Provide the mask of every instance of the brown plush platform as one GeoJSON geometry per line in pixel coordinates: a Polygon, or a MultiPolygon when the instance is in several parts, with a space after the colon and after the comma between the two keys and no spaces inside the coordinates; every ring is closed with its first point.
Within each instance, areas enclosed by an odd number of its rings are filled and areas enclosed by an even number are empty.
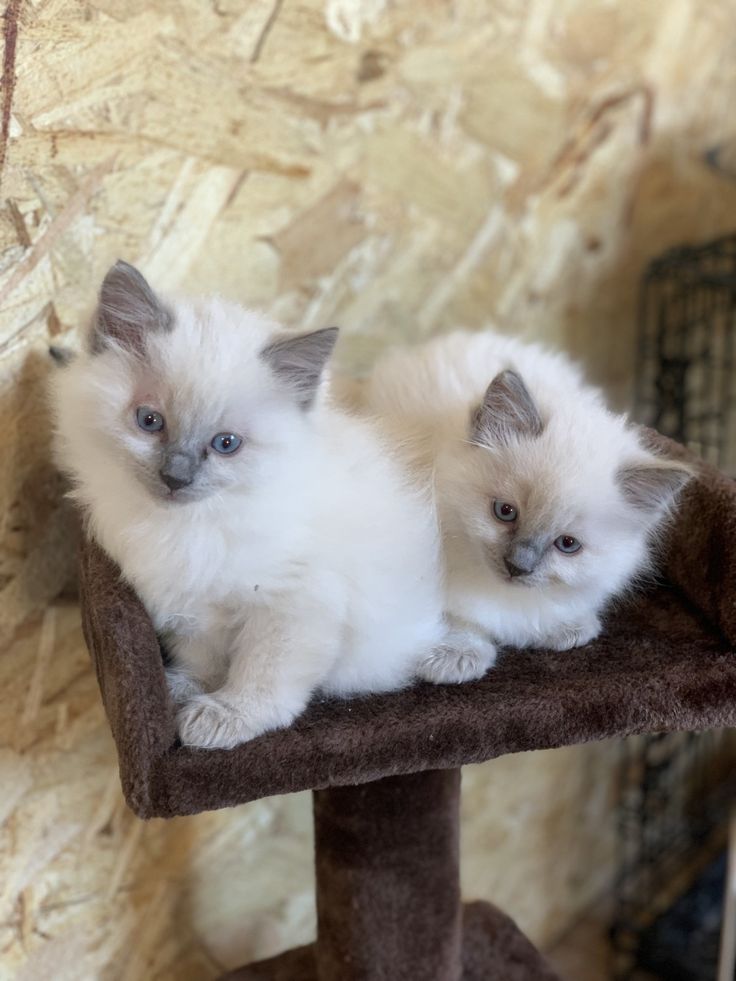
{"type": "MultiPolygon", "coordinates": [[[[464,940],[460,981],[559,981],[558,977],[507,915],[489,903],[475,902],[463,906],[462,930],[464,940]]],[[[312,944],[288,951],[273,958],[237,969],[221,977],[220,981],[322,981],[318,973],[316,944],[312,944]]],[[[393,973],[385,975],[393,981],[399,981],[399,977],[393,973]]],[[[406,981],[416,981],[417,975],[413,973],[407,976],[406,981]]]]}
{"type": "Polygon", "coordinates": [[[156,634],[135,596],[119,580],[116,568],[95,545],[86,545],[82,561],[86,637],[95,655],[100,685],[119,752],[121,776],[128,803],[141,817],[172,817],[298,790],[365,782],[396,773],[475,763],[508,753],[666,729],[700,729],[736,725],[736,660],[730,641],[675,587],[665,584],[620,606],[609,618],[605,633],[590,646],[560,653],[508,650],[482,681],[458,686],[419,685],[401,693],[341,701],[317,701],[288,729],[272,732],[232,750],[196,750],[177,747],[156,634]]]}
{"type": "Polygon", "coordinates": [[[123,786],[130,806],[142,817],[189,814],[287,792],[370,781],[391,774],[477,762],[512,752],[571,744],[627,734],[672,729],[699,729],[736,724],[736,658],[728,641],[673,586],[662,586],[624,605],[610,616],[605,633],[588,647],[560,653],[508,650],[482,681],[458,686],[419,685],[400,693],[342,701],[316,701],[289,729],[273,732],[234,749],[209,751],[174,747],[175,737],[157,639],[148,619],[105,555],[91,544],[84,551],[85,627],[89,644],[96,653],[100,683],[120,755],[123,786]]]}
{"type": "MultiPolygon", "coordinates": [[[[122,783],[129,805],[142,817],[183,815],[309,788],[316,789],[319,937],[316,945],[246,969],[234,977],[332,981],[456,981],[478,977],[524,981],[554,976],[507,918],[485,906],[467,907],[462,930],[455,858],[459,776],[452,769],[509,753],[647,732],[734,726],[736,715],[736,483],[703,464],[687,489],[661,555],[661,583],[623,603],[610,613],[603,636],[585,648],[563,653],[508,650],[482,681],[458,686],[419,685],[395,694],[343,701],[315,700],[296,724],[229,751],[191,750],[177,745],[158,642],[148,616],[111,561],[90,541],[82,545],[81,568],[83,623],[119,756],[122,783]],[[320,833],[321,793],[333,810],[329,835],[320,833]],[[381,883],[381,869],[404,864],[404,875],[381,883]],[[352,835],[347,857],[335,858],[332,845],[352,835]],[[405,896],[401,910],[385,915],[386,897],[405,896]],[[427,898],[440,890],[449,905],[435,910],[427,898]],[[445,846],[438,854],[432,838],[433,821],[445,846]],[[414,811],[411,836],[398,834],[414,811]],[[390,846],[399,836],[401,849],[390,846]]],[[[667,454],[683,456],[685,451],[660,437],[650,436],[667,454]]]]}

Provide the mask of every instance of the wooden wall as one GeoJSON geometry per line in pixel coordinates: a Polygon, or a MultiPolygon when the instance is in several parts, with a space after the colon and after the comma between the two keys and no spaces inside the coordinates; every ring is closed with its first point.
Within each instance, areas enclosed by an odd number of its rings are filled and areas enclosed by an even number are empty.
{"type": "MultiPolygon", "coordinates": [[[[141,826],[121,806],[110,745],[72,607],[47,607],[73,567],[73,529],[49,460],[43,385],[48,342],[75,343],[106,267],[119,256],[139,264],[159,287],[223,292],[302,326],[344,325],[343,364],[361,371],[383,344],[456,326],[485,324],[562,344],[580,358],[621,407],[631,391],[636,283],[647,260],[666,246],[732,231],[736,216],[736,8],[730,0],[81,0],[4,0],[0,111],[0,623],[1,664],[0,969],[40,978],[209,978],[219,962],[303,939],[311,929],[307,799],[291,798],[188,821],[141,826]]],[[[606,822],[611,749],[596,747],[506,761],[468,772],[465,808],[467,889],[505,901],[540,941],[556,934],[610,874],[611,827],[606,822]]]]}

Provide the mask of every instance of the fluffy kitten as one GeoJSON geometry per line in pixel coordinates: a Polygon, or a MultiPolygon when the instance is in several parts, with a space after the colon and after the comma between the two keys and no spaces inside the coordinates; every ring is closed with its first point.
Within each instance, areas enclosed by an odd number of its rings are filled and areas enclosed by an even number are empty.
{"type": "Polygon", "coordinates": [[[339,694],[395,689],[409,682],[442,633],[439,539],[431,507],[409,482],[371,424],[329,406],[321,377],[338,332],[333,328],[300,335],[288,333],[258,315],[218,299],[162,301],[133,267],[119,261],[105,277],[87,350],[57,372],[54,385],[58,462],[71,478],[93,535],[117,563],[143,600],[158,631],[165,636],[176,666],[170,677],[182,742],[199,747],[229,747],[294,720],[315,690],[339,694]]]}
{"type": "Polygon", "coordinates": [[[652,537],[691,473],[683,464],[656,457],[643,448],[624,418],[607,411],[598,392],[585,385],[578,370],[564,356],[485,331],[444,336],[417,348],[392,352],[374,368],[362,399],[406,453],[415,472],[433,478],[442,528],[446,568],[446,613],[452,628],[449,646],[437,650],[425,669],[425,676],[436,681],[479,676],[495,662],[496,645],[537,646],[562,650],[587,643],[599,634],[601,609],[647,566],[652,537]]]}

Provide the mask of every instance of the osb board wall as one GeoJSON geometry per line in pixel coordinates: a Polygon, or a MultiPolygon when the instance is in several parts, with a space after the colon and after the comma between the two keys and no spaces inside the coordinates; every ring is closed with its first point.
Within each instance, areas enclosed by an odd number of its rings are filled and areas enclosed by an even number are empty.
{"type": "Polygon", "coordinates": [[[11,0],[5,4],[0,127],[0,432],[4,433],[0,490],[0,640],[66,578],[70,547],[57,484],[50,469],[41,386],[47,341],[73,341],[106,268],[118,255],[138,263],[161,288],[222,291],[305,327],[338,322],[344,326],[343,363],[361,369],[387,341],[493,320],[506,330],[547,337],[581,356],[618,402],[624,402],[632,373],[634,292],[644,261],[665,246],[729,230],[736,214],[736,6],[728,0],[393,0],[11,0]]]}
{"type": "MultiPolygon", "coordinates": [[[[28,981],[213,981],[223,970],[313,939],[315,926],[309,794],[291,795],[184,820],[141,822],[127,810],[121,798],[115,755],[73,605],[53,604],[39,620],[26,624],[0,660],[0,951],[0,978],[28,981]]],[[[567,926],[572,912],[591,899],[608,881],[612,844],[610,746],[597,746],[508,757],[483,766],[465,768],[463,780],[463,887],[467,897],[487,896],[506,908],[538,942],[547,942],[567,926]]]]}
{"type": "MultiPolygon", "coordinates": [[[[215,290],[265,308],[293,325],[344,325],[343,364],[361,370],[388,341],[494,320],[502,329],[559,342],[581,358],[618,404],[625,404],[632,374],[634,290],[645,261],[666,246],[730,231],[736,214],[736,6],[729,0],[259,0],[5,0],[0,105],[0,644],[67,581],[74,537],[50,464],[43,392],[47,342],[75,343],[103,271],[118,255],[138,263],[159,287],[215,290]]],[[[210,977],[213,961],[297,941],[309,933],[307,805],[304,798],[286,799],[186,822],[140,827],[120,805],[109,743],[72,610],[61,610],[45,632],[29,625],[1,661],[0,722],[3,727],[3,961],[33,977],[127,977],[210,977]],[[239,887],[227,873],[243,870],[239,887]]],[[[504,901],[539,940],[552,935],[582,903],[610,869],[604,804],[610,783],[607,746],[500,762],[466,774],[467,890],[504,901]],[[590,771],[604,774],[591,795],[590,771]]]]}

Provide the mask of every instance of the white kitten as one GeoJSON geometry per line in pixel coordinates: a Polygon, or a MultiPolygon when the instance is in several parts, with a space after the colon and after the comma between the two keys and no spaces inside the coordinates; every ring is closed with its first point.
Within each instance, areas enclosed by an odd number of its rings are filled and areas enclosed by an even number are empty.
{"type": "Polygon", "coordinates": [[[404,450],[416,474],[433,477],[442,527],[447,579],[446,612],[453,629],[448,647],[438,648],[423,672],[431,681],[460,680],[481,675],[496,659],[495,645],[538,646],[562,650],[586,643],[599,634],[601,609],[647,566],[652,536],[691,473],[685,465],[656,457],[642,447],[626,419],[608,412],[598,392],[585,385],[578,370],[563,356],[485,331],[444,336],[417,348],[392,352],[374,368],[362,400],[404,450]]]}
{"type": "Polygon", "coordinates": [[[119,565],[146,605],[157,630],[165,635],[177,669],[169,674],[184,744],[225,748],[290,722],[304,708],[313,690],[341,694],[395,689],[411,681],[419,660],[441,640],[443,626],[438,535],[431,507],[406,477],[371,425],[328,405],[321,377],[336,338],[336,328],[303,335],[288,334],[260,316],[218,299],[161,302],[135,268],[118,262],[104,280],[88,350],[56,373],[54,387],[58,462],[74,481],[74,495],[87,513],[92,534],[119,565]]]}

